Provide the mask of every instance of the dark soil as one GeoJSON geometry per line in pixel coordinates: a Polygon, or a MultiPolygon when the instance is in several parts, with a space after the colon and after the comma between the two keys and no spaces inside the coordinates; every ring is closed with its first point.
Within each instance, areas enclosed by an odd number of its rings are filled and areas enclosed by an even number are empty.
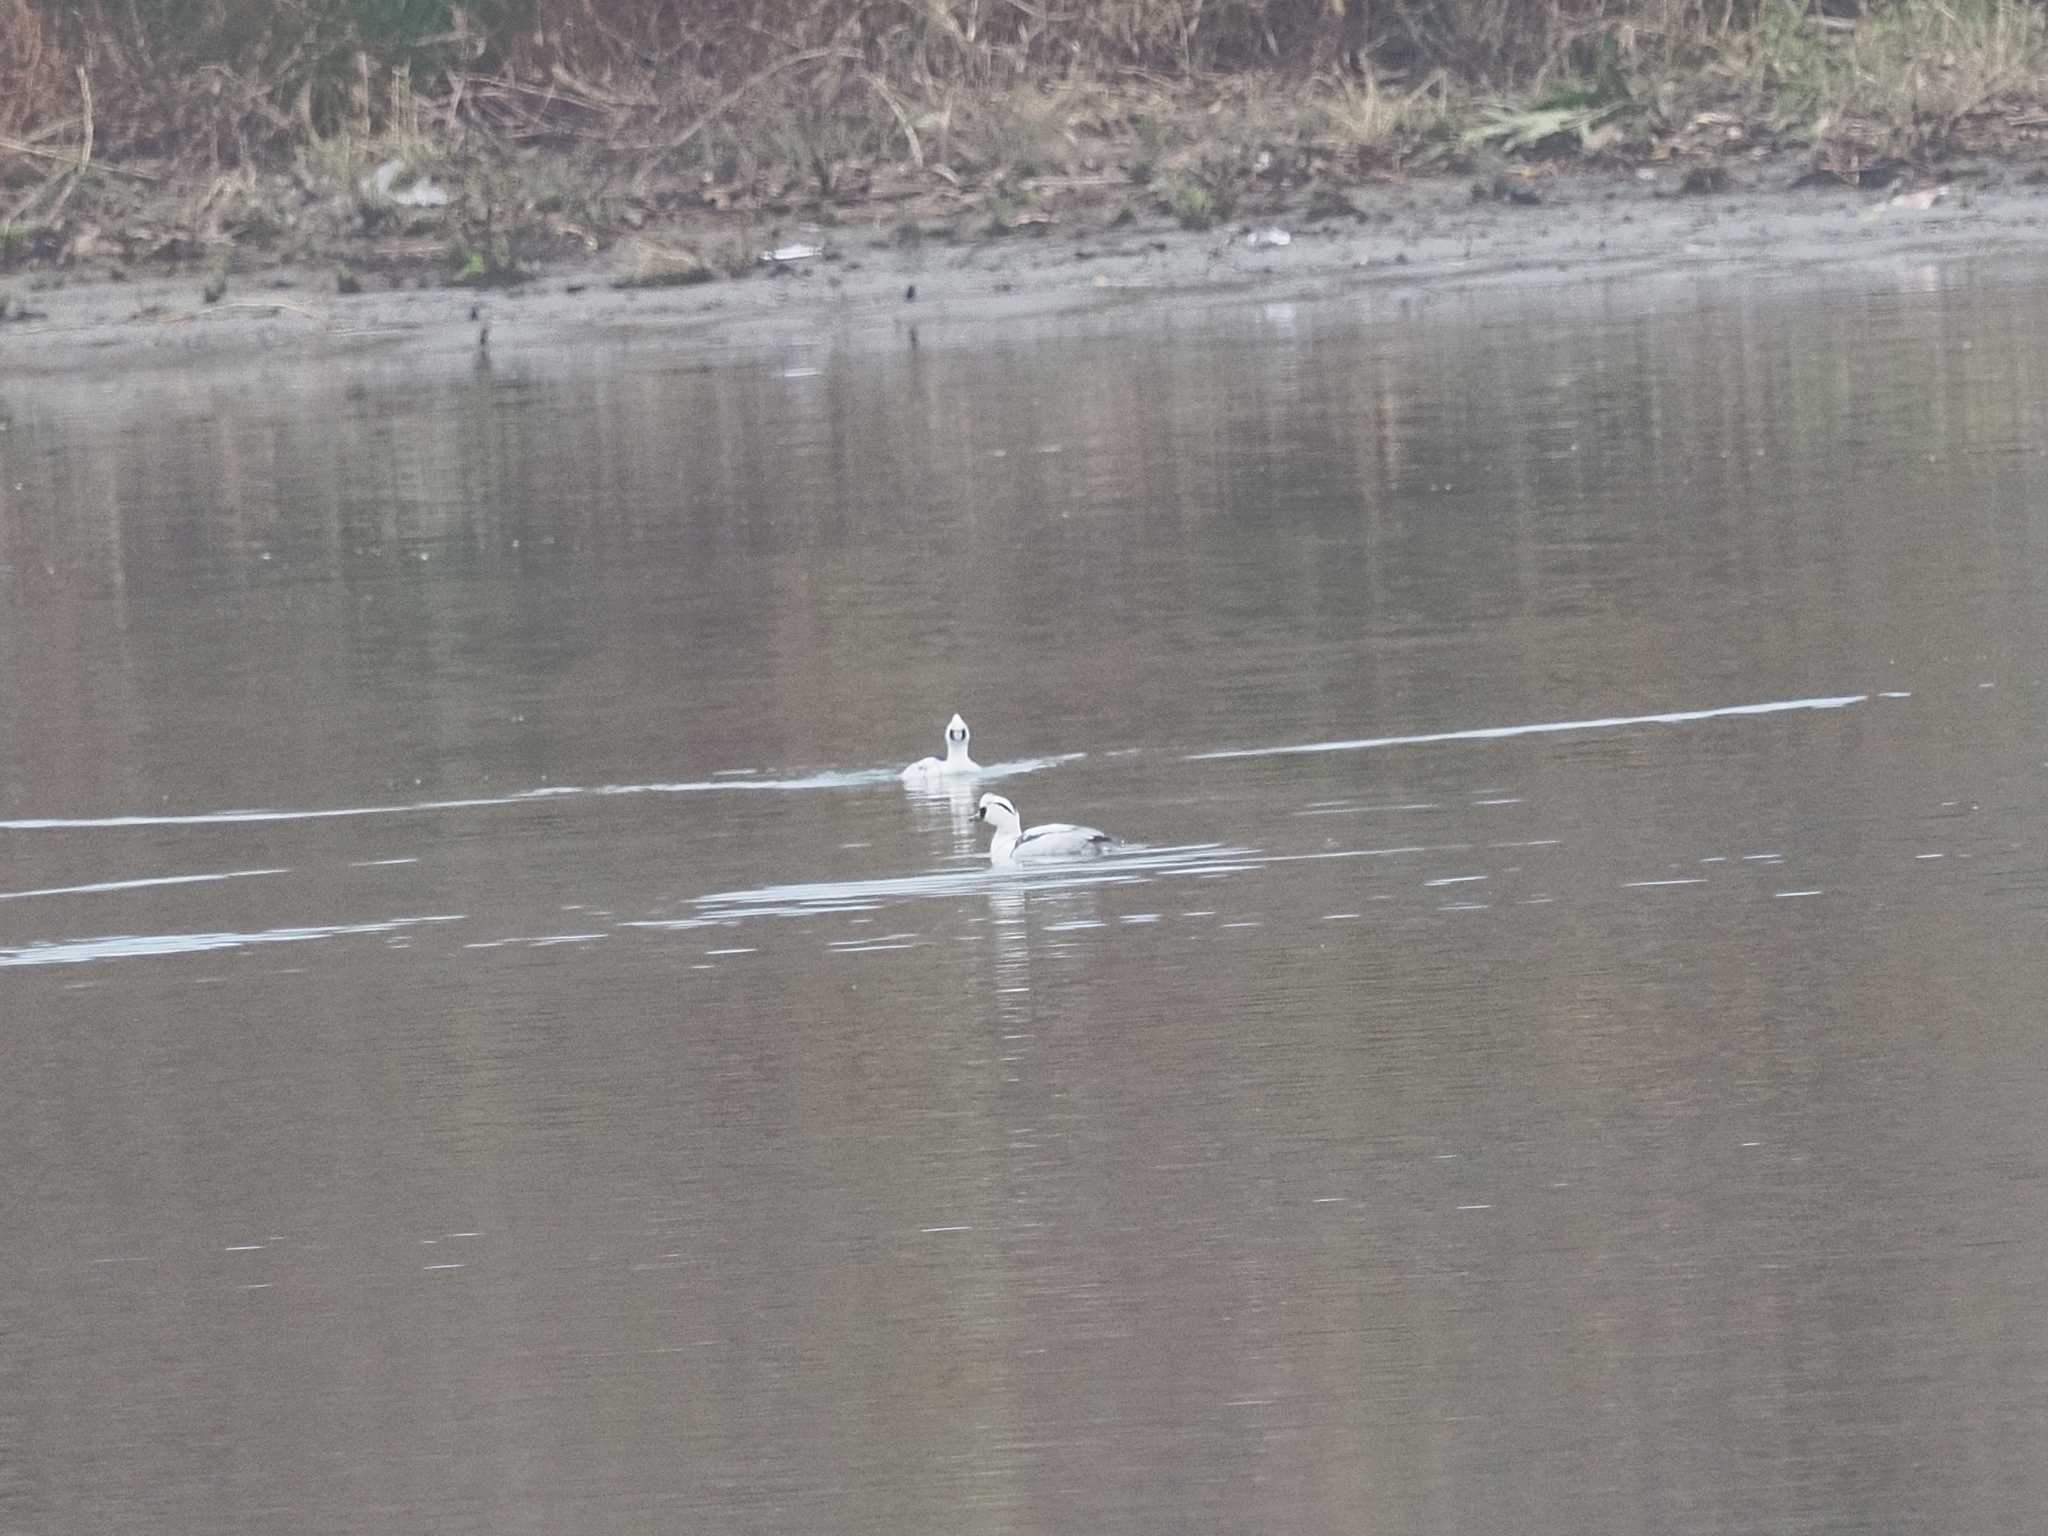
{"type": "Polygon", "coordinates": [[[471,262],[474,287],[453,285],[446,236],[425,212],[386,229],[295,248],[294,259],[270,264],[261,248],[236,246],[231,263],[167,260],[135,266],[118,250],[74,242],[66,261],[1,275],[0,365],[17,374],[288,352],[308,354],[388,347],[475,353],[486,330],[492,357],[585,339],[689,336],[703,344],[743,346],[910,325],[935,338],[956,327],[1157,300],[1309,300],[1360,292],[1436,293],[1478,285],[1603,283],[1955,260],[2048,250],[2048,191],[2010,161],[1949,168],[1949,182],[1875,191],[1809,174],[1810,161],[1787,154],[1699,175],[1697,167],[1592,169],[1275,188],[1207,229],[1191,230],[1113,177],[1039,189],[1030,217],[997,221],[936,202],[878,201],[819,220],[796,212],[746,218],[704,209],[594,251],[584,239],[499,264],[471,262]]]}

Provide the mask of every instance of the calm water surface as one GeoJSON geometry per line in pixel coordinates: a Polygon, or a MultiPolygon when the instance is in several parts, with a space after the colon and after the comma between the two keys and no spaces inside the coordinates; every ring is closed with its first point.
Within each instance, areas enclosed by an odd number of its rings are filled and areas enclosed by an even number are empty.
{"type": "Polygon", "coordinates": [[[528,353],[510,300],[487,368],[364,358],[0,385],[0,1531],[1438,1532],[2030,1531],[2048,1506],[2048,822],[2048,291],[1999,271],[1938,270],[1858,281],[1210,305],[996,330],[838,337],[768,356],[694,342],[528,353]],[[1025,818],[1093,821],[1136,846],[1081,870],[993,877],[965,794],[915,796],[892,777],[959,708],[1025,818]]]}

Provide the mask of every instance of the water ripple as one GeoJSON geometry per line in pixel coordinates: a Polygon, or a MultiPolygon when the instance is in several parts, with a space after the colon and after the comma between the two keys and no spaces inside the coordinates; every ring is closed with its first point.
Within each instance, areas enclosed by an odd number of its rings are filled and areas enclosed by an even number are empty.
{"type": "Polygon", "coordinates": [[[138,889],[214,882],[291,873],[287,868],[261,868],[170,876],[144,877],[0,893],[0,902],[41,897],[118,892],[138,889]]]}
{"type": "MultiPolygon", "coordinates": [[[[705,780],[533,788],[499,795],[327,808],[244,808],[202,812],[65,817],[31,817],[0,820],[0,831],[76,830],[278,823],[377,817],[505,807],[564,799],[745,791],[793,792],[860,788],[898,781],[898,769],[828,770],[787,777],[758,777],[744,771],[727,772],[705,780]]],[[[978,779],[996,779],[1038,771],[1082,758],[1086,753],[1068,753],[997,763],[981,770],[978,779]]]]}
{"type": "Polygon", "coordinates": [[[19,948],[0,948],[0,968],[89,963],[96,961],[229,950],[258,945],[302,942],[340,936],[390,934],[420,925],[463,921],[461,914],[395,918],[357,923],[277,928],[250,932],[194,932],[148,935],[112,935],[34,944],[19,948]]]}
{"type": "Polygon", "coordinates": [[[762,916],[798,916],[870,910],[896,900],[952,896],[980,890],[1012,890],[1024,885],[1033,890],[1057,890],[1142,882],[1157,876],[1233,873],[1261,867],[1256,851],[1207,843],[1122,849],[1090,861],[1038,866],[979,867],[857,880],[801,882],[710,893],[695,899],[698,916],[665,920],[641,920],[622,925],[653,928],[687,928],[762,916]]]}
{"type": "Polygon", "coordinates": [[[1288,745],[1216,750],[1187,755],[1185,761],[1204,761],[1365,750],[1397,746],[1505,739],[1530,735],[1555,734],[1662,724],[1685,724],[1716,719],[1755,716],[1789,712],[1839,709],[1869,701],[1869,694],[1807,698],[1629,716],[1607,717],[1288,745]]]}

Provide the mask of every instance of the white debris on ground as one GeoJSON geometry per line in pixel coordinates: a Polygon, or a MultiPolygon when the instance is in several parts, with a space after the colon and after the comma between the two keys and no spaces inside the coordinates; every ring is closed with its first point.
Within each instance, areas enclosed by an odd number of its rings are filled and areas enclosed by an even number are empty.
{"type": "Polygon", "coordinates": [[[381,163],[364,183],[366,195],[403,207],[422,208],[438,208],[448,205],[449,195],[446,188],[422,175],[401,188],[398,184],[408,171],[407,163],[401,159],[392,159],[381,163]]]}

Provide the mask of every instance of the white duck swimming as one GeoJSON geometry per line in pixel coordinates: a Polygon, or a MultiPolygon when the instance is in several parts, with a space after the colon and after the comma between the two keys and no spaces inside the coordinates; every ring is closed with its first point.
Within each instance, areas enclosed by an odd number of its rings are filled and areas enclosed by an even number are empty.
{"type": "Polygon", "coordinates": [[[974,774],[981,771],[980,766],[969,755],[970,732],[967,723],[955,712],[945,730],[946,756],[943,760],[929,756],[912,763],[902,770],[900,778],[913,781],[936,776],[974,774]]]}
{"type": "Polygon", "coordinates": [[[1011,801],[993,792],[981,795],[975,816],[992,827],[995,834],[990,850],[991,863],[999,866],[1016,862],[1086,858],[1102,853],[1112,841],[1109,835],[1095,828],[1062,823],[1049,823],[1022,830],[1019,814],[1011,801]]]}

